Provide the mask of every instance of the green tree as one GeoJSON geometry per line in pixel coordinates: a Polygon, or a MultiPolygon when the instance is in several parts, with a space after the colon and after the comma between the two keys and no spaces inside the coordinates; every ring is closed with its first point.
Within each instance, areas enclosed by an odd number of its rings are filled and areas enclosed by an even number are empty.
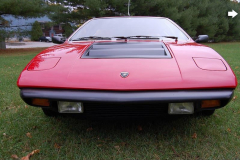
{"type": "Polygon", "coordinates": [[[6,32],[4,30],[0,29],[0,49],[6,49],[5,39],[6,35],[5,37],[6,32]]]}
{"type": "MultiPolygon", "coordinates": [[[[234,10],[240,14],[240,3],[235,2],[237,1],[223,0],[176,0],[131,0],[130,13],[134,16],[152,16],[167,17],[178,23],[190,36],[195,37],[201,34],[208,34],[211,39],[217,42],[222,41],[230,41],[239,39],[240,35],[240,15],[237,16],[233,19],[227,16],[228,11],[234,10]]],[[[51,14],[50,18],[54,21],[58,23],[62,22],[66,23],[70,22],[78,24],[89,19],[93,17],[110,16],[122,16],[127,15],[127,6],[128,0],[57,0],[58,14],[51,14]],[[62,8],[63,4],[66,8],[62,8]],[[67,8],[66,6],[72,6],[67,8]]],[[[53,5],[56,0],[50,0],[53,5]]]]}
{"type": "Polygon", "coordinates": [[[39,22],[35,21],[32,26],[32,29],[30,33],[31,37],[31,40],[34,41],[38,41],[41,36],[43,36],[43,34],[41,26],[39,22]]]}
{"type": "Polygon", "coordinates": [[[73,29],[71,25],[68,23],[63,25],[64,33],[66,36],[67,37],[68,37],[73,33],[73,29]]]}

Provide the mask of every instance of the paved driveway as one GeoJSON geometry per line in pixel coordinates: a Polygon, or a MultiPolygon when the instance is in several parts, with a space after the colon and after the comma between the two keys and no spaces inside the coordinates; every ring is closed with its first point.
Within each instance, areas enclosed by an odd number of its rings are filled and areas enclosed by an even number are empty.
{"type": "Polygon", "coordinates": [[[16,42],[14,43],[8,43],[6,44],[6,48],[37,48],[50,47],[56,45],[58,45],[51,42],[16,42]]]}

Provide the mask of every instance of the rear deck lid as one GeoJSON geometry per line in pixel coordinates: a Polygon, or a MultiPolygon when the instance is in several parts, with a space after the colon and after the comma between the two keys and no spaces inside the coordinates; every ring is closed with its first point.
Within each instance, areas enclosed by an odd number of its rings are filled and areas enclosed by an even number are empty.
{"type": "Polygon", "coordinates": [[[175,60],[171,56],[165,45],[161,42],[129,42],[116,43],[109,42],[111,43],[96,43],[89,47],[82,56],[80,60],[75,61],[74,67],[70,71],[68,77],[69,82],[73,85],[78,86],[78,88],[88,89],[119,90],[131,90],[154,89],[167,87],[171,84],[176,84],[181,82],[181,75],[177,64],[175,60]],[[125,77],[124,74],[129,74],[125,77]]]}

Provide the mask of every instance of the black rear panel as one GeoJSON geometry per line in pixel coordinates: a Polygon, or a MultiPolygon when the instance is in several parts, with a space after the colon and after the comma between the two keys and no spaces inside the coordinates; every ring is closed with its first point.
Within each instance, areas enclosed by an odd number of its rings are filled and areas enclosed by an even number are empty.
{"type": "Polygon", "coordinates": [[[162,42],[107,42],[109,43],[104,42],[102,43],[95,43],[91,46],[88,49],[83,55],[82,58],[171,58],[171,56],[166,47],[162,42]]]}
{"type": "Polygon", "coordinates": [[[83,102],[84,110],[84,115],[88,117],[94,117],[123,118],[123,117],[136,118],[156,117],[161,117],[159,116],[167,115],[168,111],[168,104],[166,103],[99,103],[85,102],[84,104],[83,102]]]}

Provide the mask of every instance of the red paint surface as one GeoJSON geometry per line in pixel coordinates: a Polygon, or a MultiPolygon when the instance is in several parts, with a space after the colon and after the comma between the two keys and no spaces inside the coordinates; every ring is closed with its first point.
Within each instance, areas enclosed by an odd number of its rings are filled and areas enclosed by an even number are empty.
{"type": "Polygon", "coordinates": [[[201,58],[197,57],[199,58],[194,57],[193,59],[198,67],[201,69],[211,71],[226,71],[227,69],[223,62],[221,61],[223,60],[212,58],[201,58]]]}
{"type": "Polygon", "coordinates": [[[35,58],[28,67],[28,69],[26,70],[31,71],[39,71],[46,70],[54,68],[57,64],[59,62],[60,58],[56,58],[58,57],[54,58],[35,58]]]}
{"type": "MultiPolygon", "coordinates": [[[[19,88],[50,88],[100,90],[120,90],[124,91],[133,90],[164,90],[187,89],[202,89],[225,88],[235,88],[237,85],[237,80],[229,65],[227,63],[220,55],[210,48],[196,43],[192,41],[184,42],[171,40],[173,41],[164,41],[172,56],[172,59],[81,59],[81,56],[84,52],[93,42],[65,42],[64,44],[51,47],[38,54],[26,67],[20,75],[17,83],[19,88]],[[212,71],[200,69],[192,58],[197,57],[212,59],[218,59],[222,61],[226,67],[226,71],[212,71]],[[129,76],[123,79],[120,75],[121,72],[129,72],[129,76]],[[56,64],[56,59],[61,58],[56,64]],[[28,72],[27,68],[33,70],[28,72]],[[34,63],[38,61],[42,61],[39,63],[34,63]],[[43,68],[45,70],[38,71],[43,68]]],[[[209,66],[202,61],[200,61],[201,66],[208,67],[215,66],[214,64],[209,66]]],[[[144,42],[150,42],[149,40],[144,42]]]]}

